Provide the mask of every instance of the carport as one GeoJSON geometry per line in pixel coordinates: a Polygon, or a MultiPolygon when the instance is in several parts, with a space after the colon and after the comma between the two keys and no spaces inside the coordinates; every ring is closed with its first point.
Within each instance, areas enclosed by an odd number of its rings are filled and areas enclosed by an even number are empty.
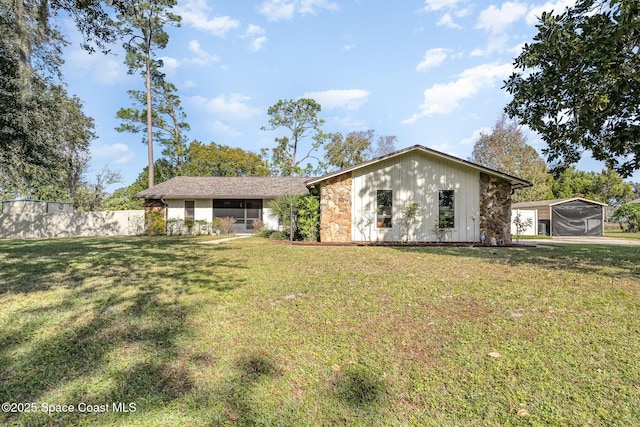
{"type": "Polygon", "coordinates": [[[573,198],[516,203],[512,205],[512,209],[521,209],[536,210],[538,219],[538,234],[554,236],[604,236],[604,224],[607,204],[579,197],[573,198]]]}

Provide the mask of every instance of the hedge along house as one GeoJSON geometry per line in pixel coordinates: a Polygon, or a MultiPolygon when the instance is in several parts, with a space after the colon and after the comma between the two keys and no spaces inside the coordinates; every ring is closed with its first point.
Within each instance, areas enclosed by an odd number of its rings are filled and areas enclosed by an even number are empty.
{"type": "Polygon", "coordinates": [[[535,234],[554,236],[604,236],[604,227],[607,204],[579,197],[572,198],[515,203],[512,208],[524,211],[534,211],[537,218],[535,234]]]}
{"type": "Polygon", "coordinates": [[[310,179],[307,183],[314,193],[320,195],[320,241],[328,242],[402,241],[404,232],[401,222],[402,210],[414,201],[420,205],[415,224],[409,231],[408,240],[427,242],[442,240],[454,242],[478,242],[483,234],[488,244],[493,237],[498,242],[511,243],[511,196],[514,190],[531,186],[529,182],[422,146],[416,145],[370,161],[316,178],[310,179]]]}
{"type": "Polygon", "coordinates": [[[269,201],[284,195],[302,195],[310,194],[305,182],[309,177],[192,177],[178,176],[170,179],[151,188],[138,193],[133,197],[145,199],[145,212],[161,212],[164,220],[190,220],[211,222],[215,218],[233,217],[236,221],[235,226],[236,232],[253,232],[254,221],[262,220],[267,228],[278,229],[278,219],[272,215],[267,205],[269,201]]]}

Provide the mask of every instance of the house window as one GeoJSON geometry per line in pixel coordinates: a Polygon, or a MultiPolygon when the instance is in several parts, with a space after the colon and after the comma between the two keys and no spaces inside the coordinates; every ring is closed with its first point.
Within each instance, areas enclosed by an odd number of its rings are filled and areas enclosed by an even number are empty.
{"type": "Polygon", "coordinates": [[[439,190],[439,205],[438,228],[454,228],[455,224],[454,196],[454,190],[439,190]]]}
{"type": "Polygon", "coordinates": [[[185,221],[194,220],[194,213],[195,209],[194,205],[194,201],[185,201],[185,208],[184,217],[185,221]]]}
{"type": "Polygon", "coordinates": [[[392,228],[392,207],[393,201],[392,190],[377,190],[377,215],[376,222],[378,228],[392,228]]]}

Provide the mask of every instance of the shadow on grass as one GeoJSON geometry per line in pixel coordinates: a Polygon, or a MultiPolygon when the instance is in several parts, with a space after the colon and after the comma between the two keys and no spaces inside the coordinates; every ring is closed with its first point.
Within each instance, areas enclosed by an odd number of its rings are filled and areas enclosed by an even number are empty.
{"type": "Polygon", "coordinates": [[[194,255],[193,240],[184,238],[153,238],[133,237],[125,238],[58,239],[35,241],[4,241],[0,243],[0,295],[7,292],[24,293],[45,291],[57,286],[74,287],[83,285],[87,278],[115,279],[120,284],[126,285],[130,281],[166,279],[175,280],[178,285],[190,285],[199,281],[207,287],[223,291],[233,289],[237,283],[237,275],[232,275],[212,277],[210,273],[218,267],[226,267],[240,269],[246,267],[228,257],[222,257],[223,252],[235,250],[227,245],[208,249],[208,255],[200,251],[199,256],[194,255]]]}
{"type": "Polygon", "coordinates": [[[351,407],[362,409],[368,408],[380,403],[385,391],[385,385],[380,376],[365,367],[361,365],[348,365],[337,374],[333,382],[335,395],[340,402],[344,402],[351,407]]]}
{"type": "MultiPolygon", "coordinates": [[[[181,296],[205,291],[210,296],[226,293],[245,283],[238,270],[245,268],[242,262],[222,255],[229,250],[223,247],[196,252],[192,242],[179,239],[73,239],[19,242],[0,245],[0,297],[10,293],[19,295],[40,292],[35,306],[16,307],[0,332],[0,402],[48,402],[58,404],[121,402],[137,402],[138,412],[181,398],[193,388],[194,384],[186,365],[188,361],[180,344],[189,340],[188,316],[192,307],[181,300],[181,296]]],[[[44,413],[0,414],[0,425],[17,423],[43,425],[50,421],[44,413]]],[[[71,424],[101,414],[54,414],[53,420],[71,424]]]]}
{"type": "Polygon", "coordinates": [[[272,424],[275,417],[275,414],[266,414],[255,409],[261,403],[255,401],[254,393],[255,388],[274,379],[282,373],[267,351],[258,351],[249,353],[235,360],[233,376],[218,386],[216,392],[223,404],[224,413],[218,421],[222,423],[232,421],[238,425],[250,426],[272,424]]]}
{"type": "Polygon", "coordinates": [[[570,244],[560,245],[554,244],[553,246],[533,247],[528,246],[516,247],[489,247],[467,248],[442,247],[436,248],[424,248],[392,247],[400,251],[414,253],[424,251],[446,255],[478,258],[494,264],[513,265],[532,265],[554,270],[591,274],[599,274],[606,270],[614,269],[617,277],[624,277],[640,279],[640,246],[606,245],[584,245],[570,244]]]}

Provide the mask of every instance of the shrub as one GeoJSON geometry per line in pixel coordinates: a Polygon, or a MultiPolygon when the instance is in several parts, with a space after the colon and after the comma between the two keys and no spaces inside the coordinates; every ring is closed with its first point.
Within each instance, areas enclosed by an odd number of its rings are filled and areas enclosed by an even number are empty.
{"type": "Polygon", "coordinates": [[[399,219],[402,236],[402,242],[407,243],[409,239],[409,236],[421,210],[420,204],[415,202],[408,202],[406,206],[400,211],[400,215],[399,219]]]}
{"type": "Polygon", "coordinates": [[[319,198],[314,196],[305,196],[303,197],[298,197],[296,205],[297,211],[295,216],[297,219],[297,228],[304,241],[317,241],[319,236],[320,211],[319,198]]]}
{"type": "Polygon", "coordinates": [[[281,227],[281,231],[289,238],[292,230],[293,232],[293,240],[317,241],[319,234],[319,221],[320,213],[319,198],[315,196],[297,196],[285,195],[273,200],[269,202],[268,206],[274,215],[278,216],[281,227]]]}
{"type": "Polygon", "coordinates": [[[262,220],[258,219],[254,219],[252,223],[254,232],[257,234],[260,234],[265,228],[265,224],[262,220]]]}
{"type": "Polygon", "coordinates": [[[226,217],[222,218],[215,218],[212,224],[213,227],[219,230],[221,234],[226,235],[230,235],[235,234],[235,230],[234,225],[236,223],[236,219],[232,217],[226,217]]]}
{"type": "Polygon", "coordinates": [[[627,232],[636,232],[640,231],[640,204],[626,204],[617,208],[611,218],[614,221],[618,222],[622,231],[627,232]]]}
{"type": "Polygon", "coordinates": [[[151,236],[160,235],[165,234],[165,221],[162,212],[154,211],[156,212],[149,212],[145,214],[146,218],[146,226],[147,234],[151,236]]]}

